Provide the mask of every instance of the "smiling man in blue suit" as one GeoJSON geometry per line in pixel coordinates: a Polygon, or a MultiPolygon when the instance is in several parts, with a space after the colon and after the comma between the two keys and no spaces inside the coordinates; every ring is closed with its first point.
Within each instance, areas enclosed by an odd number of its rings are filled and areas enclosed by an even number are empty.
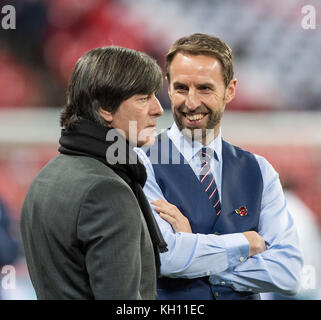
{"type": "Polygon", "coordinates": [[[169,251],[161,255],[163,277],[158,280],[158,299],[260,299],[260,292],[277,292],[285,294],[295,294],[298,289],[303,261],[293,220],[287,209],[282,187],[277,173],[266,159],[232,145],[222,139],[221,120],[226,105],[234,98],[237,81],[234,76],[231,50],[221,39],[203,34],[194,34],[178,40],[171,46],[166,57],[166,75],[168,82],[168,90],[175,122],[170,129],[159,135],[154,145],[145,151],[141,149],[137,150],[147,169],[148,177],[144,190],[147,197],[153,206],[153,211],[168,247],[169,251]]]}

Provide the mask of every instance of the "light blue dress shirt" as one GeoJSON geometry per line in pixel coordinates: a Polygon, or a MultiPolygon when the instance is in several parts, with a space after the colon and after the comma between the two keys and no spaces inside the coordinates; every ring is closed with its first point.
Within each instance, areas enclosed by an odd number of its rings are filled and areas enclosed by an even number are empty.
{"type": "MultiPolygon", "coordinates": [[[[237,233],[222,235],[208,234],[194,234],[181,232],[175,233],[169,223],[160,217],[154,209],[152,210],[162,232],[164,238],[168,245],[169,251],[160,255],[162,264],[161,269],[162,276],[176,278],[193,278],[209,276],[211,284],[218,284],[231,287],[237,291],[267,292],[272,291],[288,294],[293,294],[298,290],[301,270],[303,262],[294,221],[287,209],[286,202],[278,174],[267,160],[261,156],[255,155],[261,170],[263,181],[263,190],[258,233],[265,239],[267,246],[267,250],[260,254],[249,257],[249,244],[245,236],[241,233],[237,233]]],[[[201,143],[197,142],[191,143],[189,139],[185,138],[174,123],[168,132],[168,136],[190,165],[198,178],[201,166],[201,162],[197,154],[202,147],[201,143]]],[[[151,162],[142,149],[136,147],[136,151],[146,167],[148,177],[144,189],[145,194],[150,202],[159,199],[166,199],[156,181],[151,162]]],[[[211,158],[211,169],[216,182],[219,194],[221,195],[222,175],[222,140],[220,131],[217,137],[207,146],[215,150],[217,156],[211,158]]]]}

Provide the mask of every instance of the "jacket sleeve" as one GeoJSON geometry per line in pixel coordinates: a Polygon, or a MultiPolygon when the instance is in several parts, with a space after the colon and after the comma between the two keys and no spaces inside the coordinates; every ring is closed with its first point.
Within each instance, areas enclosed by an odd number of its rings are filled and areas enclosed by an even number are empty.
{"type": "Polygon", "coordinates": [[[0,199],[0,267],[14,262],[18,255],[18,246],[17,242],[13,237],[10,232],[10,218],[9,213],[7,209],[0,199]]]}
{"type": "Polygon", "coordinates": [[[139,206],[134,195],[128,186],[116,179],[112,180],[108,179],[96,183],[90,189],[84,199],[79,214],[77,228],[78,237],[85,254],[85,263],[89,276],[89,280],[95,299],[141,299],[139,291],[140,287],[141,269],[141,254],[140,250],[141,224],[141,216],[139,206]]]}

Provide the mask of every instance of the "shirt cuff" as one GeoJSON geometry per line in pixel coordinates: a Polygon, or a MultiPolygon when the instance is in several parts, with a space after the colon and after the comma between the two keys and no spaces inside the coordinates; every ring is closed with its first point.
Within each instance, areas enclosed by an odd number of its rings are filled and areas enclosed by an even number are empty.
{"type": "Polygon", "coordinates": [[[248,258],[250,249],[248,240],[246,238],[242,233],[234,233],[230,234],[223,235],[219,236],[222,237],[225,244],[226,252],[227,252],[228,264],[228,268],[232,268],[244,262],[248,258]]]}

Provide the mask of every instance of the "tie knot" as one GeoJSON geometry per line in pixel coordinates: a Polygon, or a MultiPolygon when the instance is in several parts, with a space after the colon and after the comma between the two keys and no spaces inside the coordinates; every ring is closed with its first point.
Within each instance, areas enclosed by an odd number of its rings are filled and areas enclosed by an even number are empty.
{"type": "Polygon", "coordinates": [[[200,151],[200,157],[203,163],[204,160],[205,161],[210,161],[214,155],[214,150],[208,147],[202,147],[202,149],[200,151]]]}

